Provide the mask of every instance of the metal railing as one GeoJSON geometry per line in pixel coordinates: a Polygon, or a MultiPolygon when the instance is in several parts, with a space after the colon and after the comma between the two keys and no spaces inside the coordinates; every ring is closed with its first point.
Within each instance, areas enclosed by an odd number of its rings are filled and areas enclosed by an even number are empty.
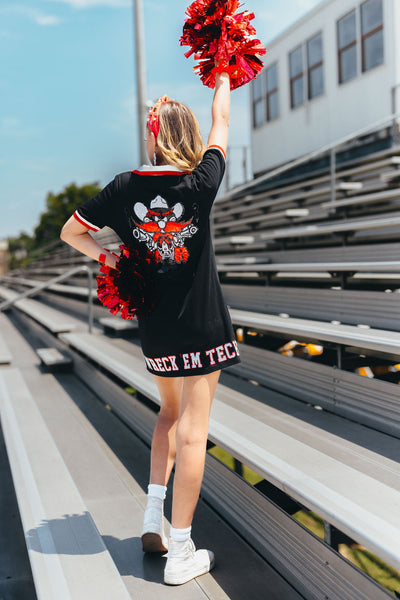
{"type": "MultiPolygon", "coordinates": [[[[330,199],[334,201],[334,193],[336,181],[336,155],[340,147],[352,140],[362,136],[379,130],[386,125],[393,128],[400,116],[400,112],[395,112],[380,120],[368,126],[355,131],[337,140],[318,149],[291,161],[264,174],[250,181],[235,187],[230,190],[217,199],[218,203],[240,193],[247,191],[249,187],[269,180],[291,169],[329,152],[331,156],[331,185],[333,188],[330,199]]],[[[399,86],[393,86],[393,90],[399,86]]]]}
{"type": "Polygon", "coordinates": [[[0,311],[4,310],[14,304],[21,299],[31,297],[50,287],[54,284],[64,280],[80,272],[86,272],[88,276],[88,330],[91,334],[93,326],[93,272],[90,267],[83,265],[84,266],[79,266],[69,270],[64,273],[44,282],[41,283],[27,291],[21,293],[11,299],[5,301],[0,304],[0,311]]]}

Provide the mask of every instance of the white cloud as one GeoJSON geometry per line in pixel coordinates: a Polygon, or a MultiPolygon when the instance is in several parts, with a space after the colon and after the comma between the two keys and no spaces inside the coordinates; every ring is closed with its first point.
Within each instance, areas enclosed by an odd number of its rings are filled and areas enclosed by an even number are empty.
{"type": "Polygon", "coordinates": [[[61,20],[57,17],[53,15],[45,15],[39,14],[34,17],[35,22],[39,25],[44,26],[49,26],[56,25],[60,24],[61,20]]]}
{"type": "Polygon", "coordinates": [[[17,14],[29,19],[35,23],[40,26],[52,26],[61,24],[61,19],[55,15],[51,15],[43,13],[43,12],[33,8],[21,5],[8,5],[1,7],[1,12],[17,14]]]}

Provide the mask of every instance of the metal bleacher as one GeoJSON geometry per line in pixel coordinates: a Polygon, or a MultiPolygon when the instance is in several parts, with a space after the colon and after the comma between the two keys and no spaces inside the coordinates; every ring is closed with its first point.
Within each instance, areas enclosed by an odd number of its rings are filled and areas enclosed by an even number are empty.
{"type": "MultiPolygon", "coordinates": [[[[89,289],[79,273],[65,283],[51,283],[32,298],[16,299],[19,293],[83,263],[97,271],[97,265],[60,242],[48,257],[35,259],[27,268],[13,271],[0,280],[0,298],[15,301],[0,318],[0,378],[2,393],[0,411],[36,589],[47,585],[46,555],[59,557],[53,576],[69,583],[77,556],[69,540],[75,526],[74,518],[57,525],[62,513],[84,515],[88,547],[67,598],[176,598],[314,600],[377,600],[394,596],[338,552],[342,543],[362,545],[395,572],[400,573],[400,380],[360,376],[355,366],[400,363],[399,317],[400,227],[396,187],[400,148],[394,147],[359,158],[348,158],[337,167],[333,207],[330,168],[306,175],[285,173],[278,182],[263,177],[217,200],[213,214],[216,255],[224,293],[238,337],[242,363],[222,372],[210,417],[209,446],[201,498],[195,517],[194,532],[200,542],[210,540],[218,562],[214,572],[173,591],[160,583],[162,559],[152,561],[142,557],[138,539],[143,511],[149,446],[160,399],[153,379],[146,370],[134,327],[126,338],[118,337],[121,322],[97,303],[93,306],[95,327],[87,332],[86,305],[89,289]],[[44,371],[34,348],[53,347],[73,360],[73,373],[54,374],[44,371]],[[60,490],[46,489],[45,466],[30,450],[29,423],[42,437],[41,449],[53,470],[60,465],[60,490]],[[285,356],[279,349],[293,339],[300,344],[321,344],[322,354],[313,357],[285,356]],[[323,539],[310,532],[294,516],[300,510],[313,511],[323,522],[323,539]],[[40,533],[54,544],[43,558],[35,544],[39,516],[46,524],[40,533]],[[213,448],[221,448],[235,462],[233,471],[212,455],[213,448]],[[253,469],[261,481],[252,486],[243,476],[245,466],[253,469]],[[88,560],[97,584],[92,587],[82,576],[88,560]],[[289,216],[282,208],[305,211],[301,216],[289,216]],[[100,592],[103,579],[117,591],[100,592]],[[103,426],[101,435],[89,421],[89,417],[103,426]],[[33,513],[39,498],[46,511],[33,513]],[[95,560],[91,561],[91,544],[96,545],[95,560]],[[129,454],[129,470],[122,460],[129,454]]],[[[113,231],[105,228],[93,236],[105,247],[116,249],[120,242],[113,231]]],[[[65,596],[48,594],[46,600],[65,596]]]]}

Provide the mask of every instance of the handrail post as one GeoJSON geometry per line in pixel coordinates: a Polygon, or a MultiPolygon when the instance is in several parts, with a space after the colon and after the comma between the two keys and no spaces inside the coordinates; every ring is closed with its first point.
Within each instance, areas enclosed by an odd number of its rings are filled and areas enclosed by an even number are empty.
{"type": "Polygon", "coordinates": [[[78,267],[73,268],[62,274],[44,282],[43,282],[27,291],[21,293],[12,299],[10,299],[0,303],[0,312],[12,305],[17,301],[21,299],[31,297],[43,290],[48,288],[55,283],[62,281],[79,272],[86,271],[88,276],[88,329],[89,333],[92,333],[93,325],[93,273],[91,268],[86,265],[83,265],[78,267]]]}
{"type": "Polygon", "coordinates": [[[227,192],[229,191],[230,187],[230,149],[231,148],[227,147],[226,152],[226,156],[225,175],[225,188],[227,192]]]}
{"type": "Polygon", "coordinates": [[[241,148],[243,148],[243,163],[242,161],[243,167],[243,180],[246,184],[247,180],[247,174],[248,154],[248,149],[247,145],[245,145],[241,148]]]}
{"type": "Polygon", "coordinates": [[[336,199],[336,149],[334,146],[331,150],[330,155],[330,174],[331,198],[331,202],[334,203],[336,199]]]}
{"type": "Polygon", "coordinates": [[[400,86],[399,83],[391,87],[391,96],[392,110],[392,114],[394,115],[392,123],[392,138],[393,144],[399,143],[399,136],[398,125],[396,117],[397,99],[397,91],[400,86]]]}
{"type": "Polygon", "coordinates": [[[87,265],[82,265],[71,269],[49,280],[42,282],[36,286],[26,291],[19,294],[13,298],[0,303],[0,311],[5,309],[12,305],[17,301],[21,299],[26,298],[32,297],[37,294],[54,284],[64,280],[75,274],[80,272],[85,271],[91,274],[91,270],[87,265]]]}
{"type": "Polygon", "coordinates": [[[89,267],[87,272],[88,274],[88,332],[92,334],[93,320],[93,275],[92,271],[89,267]]]}

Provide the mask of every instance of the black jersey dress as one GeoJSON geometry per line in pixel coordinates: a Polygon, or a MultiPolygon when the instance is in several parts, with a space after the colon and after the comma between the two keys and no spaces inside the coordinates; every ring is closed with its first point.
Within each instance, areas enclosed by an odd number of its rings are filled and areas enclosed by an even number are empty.
{"type": "Polygon", "coordinates": [[[118,174],[101,192],[77,208],[74,215],[77,220],[91,230],[97,231],[105,226],[111,227],[126,244],[135,245],[139,251],[149,252],[156,265],[157,302],[150,315],[138,319],[140,341],[147,369],[154,374],[167,377],[206,374],[240,362],[239,351],[228,310],[224,300],[217,273],[210,229],[210,212],[225,170],[225,158],[221,148],[213,146],[208,148],[197,168],[191,172],[184,172],[168,165],[159,167],[144,166],[135,171],[118,174]]]}

